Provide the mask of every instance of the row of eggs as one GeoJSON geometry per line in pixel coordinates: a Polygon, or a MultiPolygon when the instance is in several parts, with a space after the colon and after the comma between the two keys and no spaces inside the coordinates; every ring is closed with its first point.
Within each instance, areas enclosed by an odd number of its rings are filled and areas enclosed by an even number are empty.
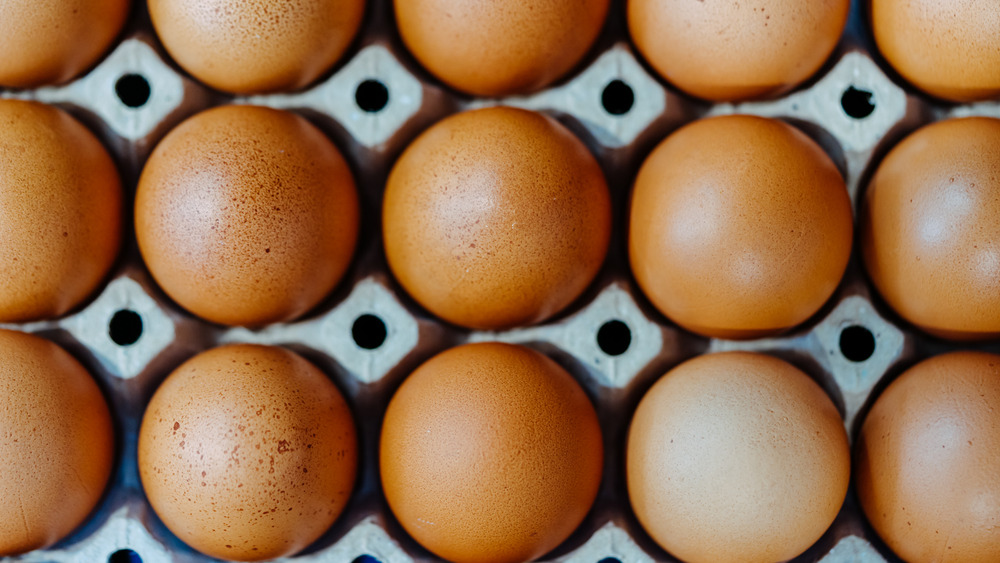
{"type": "MultiPolygon", "coordinates": [[[[848,20],[850,0],[774,0],[758,1],[630,0],[626,8],[630,37],[651,67],[672,85],[693,96],[716,102],[779,96],[814,76],[835,48],[848,20]]],[[[394,0],[393,9],[400,36],[414,58],[435,77],[459,91],[477,96],[496,97],[538,91],[566,75],[585,57],[604,27],[612,0],[548,0],[544,2],[443,0],[394,0]]],[[[170,56],[193,77],[218,90],[241,94],[296,90],[315,82],[344,56],[359,29],[365,12],[365,0],[297,0],[289,2],[211,0],[150,0],[147,5],[154,28],[170,56]]],[[[967,102],[1000,96],[1000,25],[993,0],[871,0],[869,8],[873,36],[882,54],[901,76],[926,93],[945,100],[967,102]]],[[[130,8],[130,0],[80,0],[40,3],[29,0],[8,0],[0,5],[0,87],[23,88],[68,81],[94,64],[119,34],[130,8]]]]}
{"type": "MultiPolygon", "coordinates": [[[[781,359],[751,352],[725,352],[696,357],[668,371],[646,393],[632,417],[624,463],[629,499],[639,522],[657,543],[684,562],[773,562],[794,559],[822,536],[839,512],[852,477],[868,520],[891,548],[911,563],[939,561],[988,562],[1000,559],[1000,476],[995,458],[1000,448],[1000,355],[959,351],[925,360],[902,374],[878,397],[861,428],[852,456],[841,418],[831,399],[808,375],[781,359]]],[[[378,469],[385,498],[400,524],[416,541],[439,557],[461,563],[519,563],[539,558],[563,543],[584,519],[598,495],[604,464],[604,440],[592,402],[568,372],[547,356],[521,345],[479,342],[445,350],[416,369],[395,392],[382,421],[378,469]]],[[[237,344],[204,351],[181,365],[163,381],[146,408],[138,436],[138,471],[149,502],[166,527],[193,548],[223,560],[257,561],[293,555],[316,541],[337,519],[353,492],[358,466],[358,438],[351,409],[332,381],[308,360],[285,348],[237,344]]],[[[113,469],[114,435],[108,406],[87,370],[56,344],[24,332],[0,331],[0,453],[8,466],[0,478],[0,556],[51,546],[81,524],[100,499],[113,469]]]]}
{"type": "MultiPolygon", "coordinates": [[[[382,225],[386,261],[399,283],[419,303],[442,320],[464,327],[497,330],[542,322],[566,308],[582,294],[603,265],[612,233],[611,195],[600,166],[581,141],[554,119],[528,110],[494,107],[454,114],[429,128],[404,151],[389,174],[384,193],[382,225]]],[[[634,179],[627,247],[636,281],[655,307],[680,326],[706,336],[736,339],[774,334],[799,325],[819,310],[839,285],[850,256],[854,231],[851,205],[840,171],[819,145],[787,122],[734,114],[696,121],[671,134],[650,154],[634,179]]],[[[331,141],[306,119],[290,112],[251,106],[223,106],[202,112],[181,123],[158,144],[142,170],[135,200],[135,231],[144,261],[158,284],[179,305],[210,322],[253,327],[294,320],[313,309],[339,283],[355,252],[360,220],[358,197],[349,165],[331,141]]],[[[984,339],[1000,333],[1000,120],[982,117],[947,120],[925,126],[903,140],[885,157],[869,183],[859,222],[862,254],[870,277],[889,305],[916,327],[944,338],[984,339]]],[[[119,253],[123,193],[113,161],[89,131],[63,111],[33,102],[0,100],[0,242],[0,322],[25,322],[64,315],[90,296],[106,276],[119,253]]]]}

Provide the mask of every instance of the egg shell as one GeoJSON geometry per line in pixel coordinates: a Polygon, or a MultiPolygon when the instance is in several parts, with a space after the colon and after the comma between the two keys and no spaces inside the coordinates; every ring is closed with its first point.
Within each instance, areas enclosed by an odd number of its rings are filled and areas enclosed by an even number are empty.
{"type": "Polygon", "coordinates": [[[736,101],[757,98],[770,98],[786,93],[815,74],[834,50],[846,25],[850,4],[850,0],[745,0],[737,1],[651,0],[629,0],[627,7],[629,31],[638,50],[654,69],[671,84],[691,95],[713,101],[736,101]]]}
{"type": "Polygon", "coordinates": [[[566,74],[583,58],[600,33],[609,9],[610,0],[543,0],[531,2],[516,0],[495,0],[488,2],[473,0],[394,0],[397,27],[406,46],[418,61],[435,76],[453,88],[475,96],[494,97],[529,93],[542,89],[566,74]]]}
{"type": "Polygon", "coordinates": [[[453,562],[510,563],[533,560],[555,548],[575,530],[594,502],[601,478],[603,459],[602,437],[595,411],[584,392],[568,373],[545,355],[521,346],[497,343],[474,343],[451,349],[428,360],[407,378],[391,400],[384,419],[380,448],[382,486],[392,511],[409,534],[433,553],[453,562]]]}
{"type": "Polygon", "coordinates": [[[996,407],[1000,402],[1000,355],[978,352],[956,352],[929,358],[906,371],[879,396],[864,421],[856,445],[855,467],[858,496],[870,523],[893,551],[910,563],[946,561],[950,563],[983,563],[1000,561],[1000,415],[996,407]]]}
{"type": "Polygon", "coordinates": [[[109,48],[122,28],[130,9],[130,0],[4,0],[0,5],[0,87],[27,88],[66,82],[79,75],[96,63],[109,48]]]}
{"type": "Polygon", "coordinates": [[[832,161],[817,144],[792,126],[773,119],[736,115],[700,120],[679,129],[652,151],[637,175],[632,196],[629,237],[630,262],[637,281],[646,295],[663,314],[683,327],[703,335],[722,338],[752,338],[779,332],[804,322],[820,308],[838,286],[849,259],[853,227],[850,201],[842,177],[832,161]]]}
{"type": "Polygon", "coordinates": [[[10,556],[54,545],[83,523],[101,499],[112,470],[115,438],[108,406],[99,388],[85,368],[58,345],[36,336],[0,329],[0,457],[5,464],[0,476],[0,556],[10,556]]]}
{"type": "Polygon", "coordinates": [[[157,282],[171,298],[198,316],[220,324],[253,326],[295,319],[316,306],[336,286],[350,264],[358,236],[360,207],[354,181],[347,163],[329,139],[305,119],[289,112],[252,106],[224,106],[201,112],[175,128],[155,149],[143,169],[136,196],[136,233],[142,256],[157,282]]]}
{"type": "Polygon", "coordinates": [[[61,316],[76,307],[96,290],[111,268],[118,254],[122,235],[122,188],[115,164],[99,141],[91,132],[65,112],[40,103],[0,99],[0,322],[25,322],[61,316]]]}
{"type": "Polygon", "coordinates": [[[879,51],[898,73],[913,85],[931,95],[951,101],[965,103],[1000,98],[1000,8],[995,0],[870,0],[871,26],[879,51]]]}
{"type": "Polygon", "coordinates": [[[817,541],[833,522],[845,498],[850,474],[850,455],[847,437],[838,411],[823,390],[804,373],[783,360],[757,353],[731,352],[701,356],[680,365],[659,379],[641,400],[630,427],[627,446],[627,483],[632,506],[643,528],[671,554],[689,563],[771,563],[796,557],[817,541]]]}
{"type": "Polygon", "coordinates": [[[242,344],[219,347],[197,355],[173,371],[154,394],[143,417],[138,444],[139,473],[149,502],[167,527],[183,541],[209,556],[240,561],[257,561],[293,555],[317,540],[338,517],[351,495],[357,468],[357,435],[350,409],[335,385],[319,369],[294,352],[281,348],[242,344]]]}
{"type": "Polygon", "coordinates": [[[347,50],[359,28],[365,11],[365,0],[291,0],[280,2],[264,0],[149,0],[149,11],[154,27],[165,48],[178,64],[200,81],[214,88],[236,94],[262,93],[297,90],[312,83],[333,66],[347,50]]]}
{"type": "Polygon", "coordinates": [[[880,164],[867,189],[861,232],[863,254],[867,271],[883,298],[906,320],[939,337],[958,339],[980,339],[1000,336],[1000,118],[965,118],[942,121],[923,127],[899,143],[880,164]]]}
{"type": "Polygon", "coordinates": [[[602,170],[584,145],[570,131],[550,117],[520,109],[497,107],[458,113],[434,125],[411,144],[396,163],[388,179],[383,204],[383,230],[386,255],[393,274],[412,297],[438,317],[461,326],[483,329],[499,329],[542,322],[567,307],[585,290],[601,267],[609,244],[611,224],[610,196],[602,170]]]}

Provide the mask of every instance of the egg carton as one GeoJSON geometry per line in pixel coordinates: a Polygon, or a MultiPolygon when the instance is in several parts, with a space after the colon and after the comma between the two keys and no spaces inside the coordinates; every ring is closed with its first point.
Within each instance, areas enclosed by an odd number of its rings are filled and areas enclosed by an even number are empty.
{"type": "MultiPolygon", "coordinates": [[[[195,353],[229,341],[286,345],[310,359],[334,379],[351,404],[359,428],[360,464],[357,488],[340,519],[318,542],[286,562],[405,563],[436,560],[405,533],[389,511],[379,486],[377,450],[381,419],[392,393],[410,371],[437,352],[465,342],[495,340],[525,344],[548,354],[574,375],[595,402],[606,444],[605,473],[597,502],[579,529],[546,560],[564,563],[634,563],[677,561],[651,541],[630,511],[624,474],[624,443],[632,413],[643,394],[658,377],[683,360],[709,351],[752,350],[780,356],[808,372],[832,397],[852,438],[874,396],[896,375],[922,357],[961,347],[923,337],[892,313],[874,293],[855,255],[833,299],[805,325],[778,337],[744,341],[711,340],[682,331],[657,312],[639,292],[629,272],[625,238],[628,195],[635,172],[650,149],[677,126],[708,115],[746,113],[779,118],[797,125],[824,147],[843,172],[854,205],[881,156],[903,136],[922,124],[952,116],[1000,115],[1000,103],[939,106],[912,92],[880,61],[864,29],[863,6],[855,1],[849,26],[829,64],[811,82],[778,100],[707,106],[670,90],[645,67],[628,42],[623,3],[615,3],[599,44],[571,77],[539,94],[495,100],[469,99],[444,88],[415,64],[393,31],[390,0],[371,0],[364,29],[347,59],[312,88],[297,93],[233,98],[205,88],[177,68],[156,40],[143,4],[137,6],[120,43],[91,72],[65,86],[0,92],[0,96],[37,100],[63,107],[91,126],[118,161],[130,199],[143,163],[156,142],[181,120],[207,107],[226,103],[264,105],[299,112],[324,130],[345,153],[357,177],[364,219],[357,256],[342,285],[306,319],[256,330],[218,327],[189,315],[166,297],[149,276],[130,232],[121,260],[101,292],[80,310],[60,320],[6,326],[45,336],[63,345],[90,369],[104,389],[114,414],[118,436],[116,467],[108,492],[85,525],[54,547],[3,561],[103,563],[178,563],[214,561],[177,540],[158,519],[143,494],[136,465],[137,431],[146,402],[170,371],[195,353]],[[580,136],[600,161],[611,187],[615,221],[611,250],[598,280],[568,311],[542,325],[500,332],[466,331],[437,321],[412,301],[391,278],[382,252],[378,218],[384,181],[396,156],[425,127],[453,112],[496,104],[512,105],[552,114],[580,136]]],[[[822,539],[794,561],[798,563],[898,562],[865,521],[852,487],[838,517],[822,539]]],[[[996,342],[975,347],[999,352],[996,342]]]]}

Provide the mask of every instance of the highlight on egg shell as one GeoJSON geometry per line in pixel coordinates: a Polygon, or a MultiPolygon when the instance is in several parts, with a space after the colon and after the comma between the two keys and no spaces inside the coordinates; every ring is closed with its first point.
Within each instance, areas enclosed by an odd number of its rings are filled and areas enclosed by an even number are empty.
{"type": "Polygon", "coordinates": [[[789,124],[777,120],[745,115],[731,115],[698,120],[677,130],[656,147],[642,165],[635,180],[631,202],[629,233],[629,262],[639,287],[659,311],[682,327],[705,336],[730,339],[757,338],[791,329],[814,315],[833,294],[845,272],[851,250],[853,227],[851,204],[843,178],[831,159],[818,144],[789,124]]]}
{"type": "Polygon", "coordinates": [[[951,562],[974,563],[1000,560],[1000,411],[1000,354],[963,351],[936,356],[916,364],[893,381],[877,398],[865,419],[855,445],[856,486],[864,513],[881,538],[899,556],[911,563],[951,562]]]}
{"type": "Polygon", "coordinates": [[[9,330],[0,330],[0,455],[5,467],[0,473],[0,557],[15,556],[34,550],[47,548],[65,538],[86,521],[101,499],[113,469],[115,437],[108,405],[100,389],[86,369],[60,346],[37,336],[9,330]]]}
{"type": "Polygon", "coordinates": [[[39,321],[63,316],[79,306],[96,292],[106,278],[118,255],[122,237],[122,187],[115,164],[101,143],[86,127],[61,109],[35,102],[4,99],[0,101],[0,323],[39,321]]]}
{"type": "Polygon", "coordinates": [[[305,119],[291,112],[260,107],[233,105],[206,110],[177,125],[155,148],[142,171],[135,200],[135,229],[143,259],[159,286],[182,307],[209,321],[226,325],[254,326],[295,320],[318,305],[337,286],[350,264],[358,237],[360,209],[353,175],[341,153],[322,132],[305,119]]]}
{"type": "Polygon", "coordinates": [[[458,563],[518,563],[538,559],[562,543],[581,523],[596,498],[603,466],[603,440],[594,407],[578,383],[560,366],[541,353],[519,345],[496,343],[466,344],[438,354],[411,373],[392,397],[384,418],[380,444],[381,481],[388,505],[405,530],[419,543],[439,557],[458,563]]]}
{"type": "Polygon", "coordinates": [[[1000,118],[974,117],[940,121],[920,128],[895,146],[879,165],[866,190],[861,220],[861,248],[867,272],[879,293],[898,314],[918,328],[939,337],[960,340],[982,340],[1000,336],[1000,118]]]}
{"type": "Polygon", "coordinates": [[[357,434],[350,408],[333,382],[313,364],[292,351],[278,347],[240,344],[219,347],[198,354],[173,371],[155,392],[144,414],[138,438],[138,466],[143,488],[156,514],[179,539],[208,556],[231,560],[258,561],[293,555],[316,541],[336,521],[352,494],[358,462],[357,434]]]}
{"type": "Polygon", "coordinates": [[[629,498],[638,521],[659,545],[686,563],[770,563],[794,559],[816,542],[832,524],[844,501],[849,484],[850,454],[847,436],[839,412],[822,388],[796,367],[781,359],[747,351],[701,355],[670,370],[651,387],[638,405],[628,432],[626,471],[629,498]]]}
{"type": "Polygon", "coordinates": [[[566,308],[583,293],[602,267],[610,240],[612,207],[603,171],[586,147],[564,126],[544,114],[508,107],[493,107],[459,113],[438,122],[413,141],[396,162],[388,178],[383,203],[383,239],[388,264],[399,283],[421,305],[445,321],[468,328],[498,330],[543,322],[566,308]]]}

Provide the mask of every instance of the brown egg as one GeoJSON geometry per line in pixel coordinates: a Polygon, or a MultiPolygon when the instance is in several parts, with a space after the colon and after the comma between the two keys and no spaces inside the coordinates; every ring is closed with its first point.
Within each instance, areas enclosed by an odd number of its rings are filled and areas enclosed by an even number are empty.
{"type": "Polygon", "coordinates": [[[627,483],[632,506],[642,526],[663,548],[687,563],[708,562],[771,563],[795,558],[818,540],[833,522],[845,498],[849,482],[850,455],[847,437],[838,411],[823,390],[805,374],[783,360],[761,354],[732,352],[701,356],[679,365],[657,381],[640,402],[629,430],[627,449],[627,483]]]}
{"type": "Polygon", "coordinates": [[[534,92],[543,88],[565,75],[579,63],[599,35],[609,8],[610,0],[545,0],[530,2],[515,0],[495,0],[488,2],[468,0],[394,0],[397,25],[404,43],[417,60],[435,76],[453,88],[477,96],[496,97],[534,92]]]}
{"type": "Polygon", "coordinates": [[[697,121],[672,134],[651,153],[639,171],[632,196],[629,249],[632,270],[643,291],[661,312],[683,327],[704,335],[721,338],[751,338],[779,332],[800,324],[816,312],[836,289],[848,263],[852,238],[851,202],[836,166],[817,144],[793,127],[780,121],[750,116],[726,116],[697,121]]]}
{"type": "Polygon", "coordinates": [[[461,113],[439,122],[414,141],[399,159],[388,178],[383,209],[384,244],[389,265],[402,286],[423,306],[448,322],[479,329],[498,329],[541,322],[564,309],[586,289],[601,267],[608,247],[611,223],[610,195],[601,169],[584,145],[562,125],[545,115],[513,108],[497,107],[461,113]]]}
{"type": "Polygon", "coordinates": [[[628,0],[628,28],[637,49],[656,71],[673,85],[694,96],[714,101],[736,101],[755,98],[775,97],[789,91],[815,74],[834,50],[847,21],[851,0],[758,0],[737,2],[680,0],[628,0]]]}
{"type": "Polygon", "coordinates": [[[931,358],[907,370],[879,396],[865,420],[856,445],[856,483],[861,504],[871,524],[893,552],[911,563],[946,561],[956,563],[983,563],[1000,561],[1000,411],[1000,356],[981,352],[956,352],[931,358]]]}
{"type": "Polygon", "coordinates": [[[36,336],[0,329],[0,457],[5,465],[0,477],[0,558],[50,546],[68,535],[86,520],[101,498],[112,471],[114,451],[114,432],[108,407],[100,390],[84,367],[59,346],[36,336]]]}
{"type": "Polygon", "coordinates": [[[115,164],[96,137],[68,114],[56,108],[33,102],[0,100],[0,322],[25,322],[61,316],[70,311],[95,292],[112,267],[119,250],[122,233],[122,190],[115,164]]]}
{"type": "Polygon", "coordinates": [[[989,118],[952,119],[924,127],[902,141],[883,160],[869,184],[862,221],[862,249],[868,273],[883,297],[904,319],[939,337],[961,339],[993,338],[1000,335],[1000,120],[989,118]]]}
{"type": "Polygon", "coordinates": [[[958,102],[968,102],[998,98],[1000,93],[1000,8],[995,0],[871,0],[871,21],[875,40],[882,54],[900,75],[920,89],[936,97],[958,102]]]}
{"type": "Polygon", "coordinates": [[[522,346],[497,343],[478,343],[457,347],[437,355],[413,372],[394,395],[385,414],[380,445],[380,464],[383,489],[391,509],[407,532],[433,553],[452,562],[507,563],[532,561],[560,545],[581,522],[595,500],[601,478],[603,459],[602,437],[595,411],[582,389],[564,369],[542,354],[522,346]]]}
{"type": "Polygon", "coordinates": [[[297,354],[283,348],[251,345],[229,345],[206,351],[185,362],[167,378],[153,396],[144,415],[138,441],[138,465],[143,487],[154,510],[168,528],[188,545],[214,558],[244,561],[257,561],[292,555],[304,549],[321,536],[339,516],[352,492],[357,466],[357,436],[350,409],[334,384],[320,370],[297,354]]]}
{"type": "Polygon", "coordinates": [[[200,81],[216,89],[239,94],[262,93],[295,90],[308,86],[332,67],[345,52],[359,29],[365,9],[365,0],[291,0],[280,2],[264,0],[149,0],[149,11],[154,27],[165,48],[178,64],[200,81]]]}
{"type": "Polygon", "coordinates": [[[359,205],[353,177],[344,158],[324,134],[302,117],[283,111],[251,106],[224,106],[202,112],[180,124],[156,147],[143,170],[136,196],[136,229],[139,246],[147,266],[164,291],[184,308],[212,322],[230,325],[258,325],[295,319],[313,308],[337,285],[351,261],[358,235],[359,205]]]}
{"type": "Polygon", "coordinates": [[[0,87],[27,88],[66,82],[86,71],[107,51],[121,30],[130,9],[130,0],[4,0],[0,5],[0,87]]]}

